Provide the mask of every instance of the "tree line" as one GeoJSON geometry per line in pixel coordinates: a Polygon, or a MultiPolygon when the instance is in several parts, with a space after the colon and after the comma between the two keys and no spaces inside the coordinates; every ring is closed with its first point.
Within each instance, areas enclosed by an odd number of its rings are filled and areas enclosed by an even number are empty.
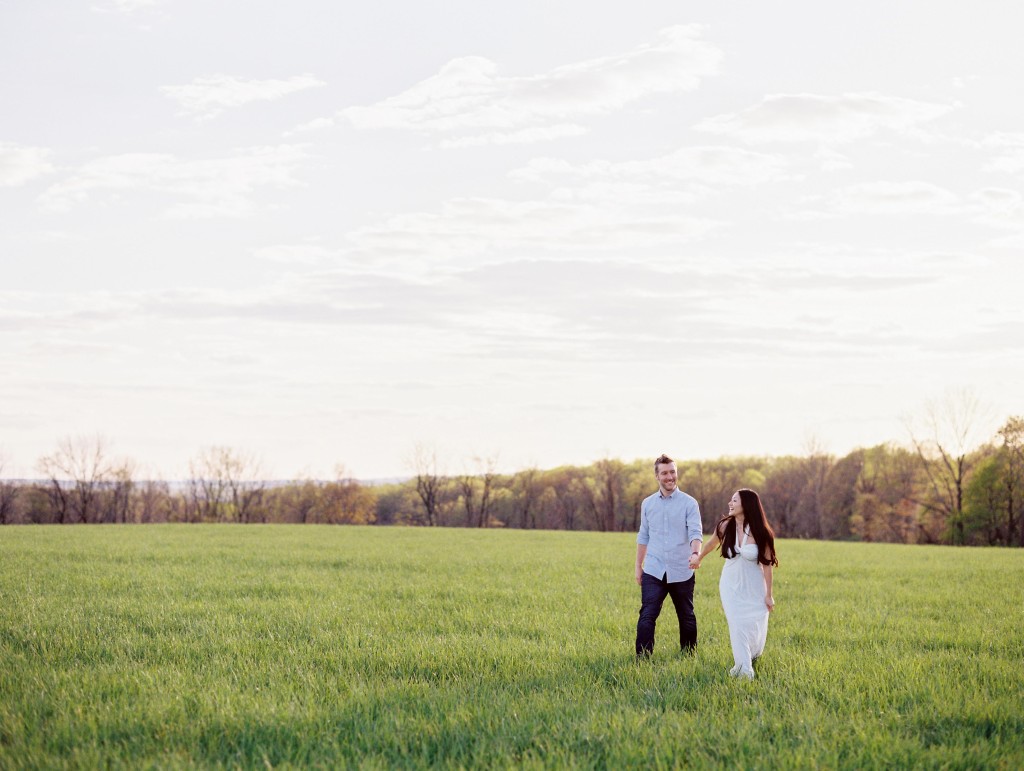
{"type": "MultiPolygon", "coordinates": [[[[295,479],[269,483],[252,456],[227,447],[207,448],[190,462],[188,479],[177,483],[140,478],[133,462],[111,462],[108,445],[100,438],[67,438],[37,464],[45,478],[28,481],[0,480],[0,524],[37,523],[154,523],[159,522],[308,523],[631,531],[638,529],[640,501],[656,489],[651,459],[627,462],[607,457],[589,465],[497,473],[495,457],[476,457],[459,474],[444,470],[435,452],[419,445],[409,457],[410,479],[371,486],[350,477],[340,467],[333,480],[295,479]]],[[[779,537],[941,544],[1024,546],[1024,418],[1011,416],[991,439],[972,449],[965,446],[967,431],[913,435],[909,445],[882,444],[837,457],[813,447],[803,456],[726,458],[678,461],[679,487],[699,501],[706,533],[711,531],[737,487],[757,489],[779,537]]]]}

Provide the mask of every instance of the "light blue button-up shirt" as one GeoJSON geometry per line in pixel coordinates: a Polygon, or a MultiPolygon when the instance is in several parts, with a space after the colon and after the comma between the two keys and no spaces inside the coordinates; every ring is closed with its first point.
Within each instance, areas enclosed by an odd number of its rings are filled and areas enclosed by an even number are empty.
{"type": "Polygon", "coordinates": [[[690,541],[703,539],[701,516],[696,499],[676,488],[670,496],[663,496],[660,490],[645,499],[641,506],[641,520],[637,540],[638,545],[648,545],[643,568],[645,573],[660,579],[667,574],[667,582],[688,581],[694,575],[688,564],[691,552],[690,541]]]}

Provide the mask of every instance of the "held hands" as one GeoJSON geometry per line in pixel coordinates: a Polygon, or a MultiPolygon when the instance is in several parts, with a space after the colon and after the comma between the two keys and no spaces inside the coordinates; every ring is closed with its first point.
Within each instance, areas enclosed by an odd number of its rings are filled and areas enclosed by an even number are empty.
{"type": "Polygon", "coordinates": [[[699,554],[691,554],[689,558],[689,565],[690,569],[695,570],[699,569],[701,562],[701,558],[699,554]]]}

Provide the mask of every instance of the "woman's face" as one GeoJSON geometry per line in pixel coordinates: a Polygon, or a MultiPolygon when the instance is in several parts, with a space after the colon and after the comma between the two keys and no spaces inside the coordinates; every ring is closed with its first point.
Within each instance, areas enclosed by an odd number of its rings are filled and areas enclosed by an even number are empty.
{"type": "Polygon", "coordinates": [[[730,499],[728,507],[730,516],[743,515],[743,510],[741,500],[738,491],[730,499]]]}

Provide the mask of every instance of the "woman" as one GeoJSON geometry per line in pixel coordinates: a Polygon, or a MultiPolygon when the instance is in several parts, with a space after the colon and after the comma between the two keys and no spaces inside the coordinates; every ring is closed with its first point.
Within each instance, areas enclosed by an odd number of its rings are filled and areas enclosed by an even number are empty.
{"type": "Polygon", "coordinates": [[[769,614],[775,607],[772,592],[773,568],[778,565],[775,553],[774,536],[757,493],[748,489],[739,489],[729,502],[729,512],[717,524],[714,534],[698,555],[691,556],[690,567],[697,570],[703,558],[720,544],[725,563],[720,577],[720,596],[727,619],[735,665],[730,671],[731,676],[754,678],[753,662],[763,651],[766,639],[769,614]]]}

